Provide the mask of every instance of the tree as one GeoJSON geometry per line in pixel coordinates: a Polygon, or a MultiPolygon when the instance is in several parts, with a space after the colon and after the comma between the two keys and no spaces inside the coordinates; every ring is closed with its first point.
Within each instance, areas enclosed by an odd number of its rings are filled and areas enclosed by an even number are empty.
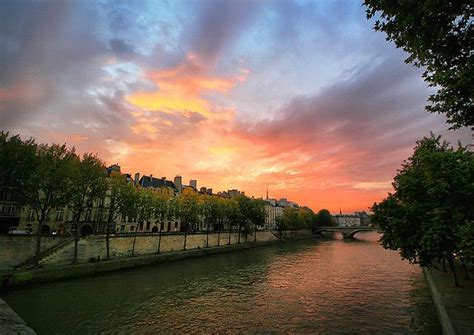
{"type": "Polygon", "coordinates": [[[326,209],[322,209],[317,213],[316,220],[315,219],[317,227],[318,226],[329,226],[333,225],[334,222],[331,213],[326,209]]]}
{"type": "MultiPolygon", "coordinates": [[[[460,229],[474,219],[474,208],[471,203],[474,198],[474,154],[459,144],[457,149],[451,148],[447,142],[441,142],[441,137],[430,136],[417,142],[413,155],[403,164],[394,179],[393,185],[395,192],[382,201],[372,207],[375,222],[380,224],[383,235],[380,241],[384,247],[389,249],[398,250],[403,258],[425,267],[431,267],[433,263],[445,259],[449,262],[454,277],[455,285],[458,285],[454,264],[454,255],[468,253],[467,249],[461,250],[460,237],[460,229]]],[[[466,237],[472,246],[472,235],[466,237]]]]}
{"type": "Polygon", "coordinates": [[[313,222],[314,219],[313,218],[315,215],[313,211],[311,209],[307,208],[300,208],[298,213],[299,215],[299,220],[301,224],[301,229],[311,229],[313,222]]]}
{"type": "Polygon", "coordinates": [[[106,258],[110,260],[110,232],[111,228],[117,219],[120,214],[124,212],[123,207],[126,202],[124,198],[125,194],[124,189],[126,188],[127,182],[125,176],[117,172],[112,172],[106,180],[107,185],[107,189],[106,194],[107,194],[106,201],[108,201],[107,205],[107,212],[106,235],[106,258]]]}
{"type": "Polygon", "coordinates": [[[29,183],[36,165],[36,155],[37,145],[33,139],[23,141],[19,135],[10,136],[9,133],[0,132],[0,186],[12,188],[12,192],[16,195],[19,201],[22,201],[25,189],[24,186],[29,183]]]}
{"type": "Polygon", "coordinates": [[[252,199],[242,195],[239,195],[234,198],[237,202],[238,206],[238,210],[237,215],[235,218],[237,222],[239,235],[238,236],[238,243],[240,243],[241,233],[242,231],[246,236],[251,232],[251,228],[253,208],[252,199]]]}
{"type": "Polygon", "coordinates": [[[174,204],[168,196],[161,194],[156,194],[155,192],[153,199],[153,216],[156,220],[160,227],[159,230],[159,235],[157,253],[160,253],[161,242],[162,232],[162,228],[165,222],[173,218],[173,204],[174,204]]]}
{"type": "Polygon", "coordinates": [[[265,224],[266,214],[267,216],[265,209],[265,203],[263,200],[257,199],[252,199],[251,206],[250,217],[250,221],[253,226],[254,230],[254,241],[256,241],[257,235],[257,226],[262,226],[265,224]]]}
{"type": "Polygon", "coordinates": [[[472,52],[474,48],[474,30],[472,20],[474,13],[474,5],[470,0],[447,1],[419,0],[407,1],[377,0],[365,0],[367,19],[376,18],[374,29],[387,33],[387,40],[395,42],[396,46],[410,54],[405,62],[425,69],[423,76],[430,86],[438,89],[428,98],[431,104],[426,107],[426,111],[445,114],[448,123],[453,124],[452,128],[458,128],[464,126],[474,126],[474,64],[472,52]]]}
{"type": "Polygon", "coordinates": [[[467,267],[471,268],[474,267],[474,221],[467,221],[462,225],[460,226],[458,232],[457,237],[459,240],[459,253],[461,258],[467,267]]]}
{"type": "MultiPolygon", "coordinates": [[[[36,155],[37,145],[33,139],[23,141],[19,135],[11,136],[8,133],[0,132],[0,191],[10,194],[11,199],[17,202],[20,206],[28,204],[26,195],[27,185],[31,184],[31,179],[34,175],[37,165],[36,161],[37,159],[36,155]]],[[[11,225],[15,226],[15,222],[8,222],[0,227],[0,231],[7,233],[11,225]]]]}
{"type": "Polygon", "coordinates": [[[85,153],[82,158],[78,157],[74,160],[72,160],[73,164],[72,175],[73,181],[71,184],[72,189],[70,206],[73,213],[73,221],[76,225],[76,228],[74,232],[74,253],[73,264],[77,263],[77,252],[79,237],[79,223],[83,214],[86,209],[92,209],[95,202],[99,199],[104,199],[106,192],[106,171],[104,163],[96,155],[85,153]]]}
{"type": "MultiPolygon", "coordinates": [[[[239,204],[236,199],[225,199],[224,206],[224,211],[226,219],[228,223],[228,233],[229,231],[228,239],[228,243],[230,246],[231,242],[231,235],[233,227],[239,224],[241,213],[240,214],[239,204]]],[[[240,231],[239,234],[240,236],[240,231]]]]}
{"type": "Polygon", "coordinates": [[[152,189],[144,188],[136,188],[137,202],[137,221],[142,228],[144,224],[149,224],[154,216],[155,208],[156,201],[155,203],[156,192],[152,189]]]}
{"type": "Polygon", "coordinates": [[[73,165],[76,158],[74,149],[68,150],[65,145],[61,145],[53,144],[50,146],[42,144],[37,147],[36,154],[36,165],[27,183],[23,184],[24,202],[26,204],[35,211],[38,219],[37,239],[34,265],[38,268],[41,249],[41,235],[42,229],[49,216],[51,209],[64,207],[69,204],[73,193],[73,165]]]}
{"type": "Polygon", "coordinates": [[[199,219],[199,205],[197,195],[193,193],[189,192],[182,192],[179,196],[177,204],[178,204],[178,217],[180,218],[181,224],[180,228],[184,233],[184,250],[186,250],[187,233],[191,230],[195,230],[199,219]]]}

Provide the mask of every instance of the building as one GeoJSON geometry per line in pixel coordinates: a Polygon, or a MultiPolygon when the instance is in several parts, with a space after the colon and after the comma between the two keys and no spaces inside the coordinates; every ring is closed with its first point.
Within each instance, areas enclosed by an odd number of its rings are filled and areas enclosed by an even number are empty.
{"type": "Polygon", "coordinates": [[[277,201],[274,199],[267,199],[269,198],[263,200],[265,201],[265,206],[264,206],[266,214],[265,221],[265,226],[261,228],[268,230],[277,230],[276,223],[277,218],[283,216],[284,208],[278,205],[277,201]]]}
{"type": "Polygon", "coordinates": [[[221,192],[227,195],[227,197],[231,198],[234,197],[238,196],[242,195],[240,196],[245,196],[245,192],[240,191],[236,189],[232,189],[225,192],[221,192]]]}
{"type": "Polygon", "coordinates": [[[360,212],[356,212],[354,213],[360,217],[360,225],[363,226],[369,226],[371,224],[371,220],[369,215],[364,211],[360,212]]]}
{"type": "Polygon", "coordinates": [[[297,203],[293,202],[287,200],[287,198],[282,198],[277,201],[277,205],[283,208],[299,208],[299,205],[297,203]]]}
{"type": "Polygon", "coordinates": [[[180,193],[182,190],[183,186],[182,181],[182,177],[180,175],[176,175],[178,176],[175,176],[174,180],[174,184],[177,192],[180,193]]]}
{"type": "Polygon", "coordinates": [[[190,180],[189,185],[190,186],[197,190],[197,180],[190,180]]]}
{"type": "Polygon", "coordinates": [[[15,198],[13,191],[13,187],[2,186],[0,189],[0,234],[7,234],[11,229],[15,229],[19,226],[20,218],[20,207],[18,203],[15,198]]]}
{"type": "Polygon", "coordinates": [[[174,183],[166,179],[166,177],[156,178],[152,176],[154,175],[146,176],[144,175],[139,179],[138,184],[140,187],[147,188],[151,188],[160,194],[169,196],[173,196],[178,192],[174,183]]]}
{"type": "Polygon", "coordinates": [[[361,219],[359,215],[355,215],[339,214],[333,216],[335,223],[340,227],[349,227],[360,226],[361,224],[361,219]]]}

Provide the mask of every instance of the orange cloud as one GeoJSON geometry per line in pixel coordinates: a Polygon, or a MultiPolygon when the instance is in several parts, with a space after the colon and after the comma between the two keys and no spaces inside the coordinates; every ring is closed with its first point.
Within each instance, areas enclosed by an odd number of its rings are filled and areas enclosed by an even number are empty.
{"type": "Polygon", "coordinates": [[[128,95],[126,98],[128,102],[134,105],[147,110],[159,110],[166,113],[179,114],[190,112],[198,113],[207,118],[212,115],[211,109],[211,105],[202,95],[207,92],[211,92],[226,93],[233,88],[240,82],[244,81],[249,72],[248,70],[241,70],[237,76],[230,78],[212,76],[207,74],[208,69],[199,61],[198,57],[192,55],[188,55],[184,62],[174,68],[157,71],[148,71],[145,77],[156,85],[159,90],[152,92],[138,92],[128,95]]]}

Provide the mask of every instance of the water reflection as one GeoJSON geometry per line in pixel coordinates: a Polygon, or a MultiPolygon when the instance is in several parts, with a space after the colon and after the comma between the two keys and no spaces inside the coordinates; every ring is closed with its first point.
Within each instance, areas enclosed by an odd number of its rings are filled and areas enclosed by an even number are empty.
{"type": "Polygon", "coordinates": [[[90,278],[52,284],[39,287],[11,292],[3,298],[40,334],[65,333],[105,333],[236,332],[355,333],[435,333],[439,331],[427,288],[420,269],[400,260],[398,254],[382,249],[377,243],[377,235],[373,233],[358,233],[359,241],[326,239],[295,242],[206,257],[90,278]]]}

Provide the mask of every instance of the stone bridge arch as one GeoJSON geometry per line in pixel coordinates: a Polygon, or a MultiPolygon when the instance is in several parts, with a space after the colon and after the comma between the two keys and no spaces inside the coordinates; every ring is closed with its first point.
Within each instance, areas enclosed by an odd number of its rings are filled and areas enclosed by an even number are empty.
{"type": "Polygon", "coordinates": [[[344,239],[352,239],[356,237],[354,237],[358,232],[375,231],[377,230],[373,227],[320,227],[316,229],[315,229],[314,233],[319,234],[317,233],[328,232],[333,232],[341,234],[344,239]]]}

